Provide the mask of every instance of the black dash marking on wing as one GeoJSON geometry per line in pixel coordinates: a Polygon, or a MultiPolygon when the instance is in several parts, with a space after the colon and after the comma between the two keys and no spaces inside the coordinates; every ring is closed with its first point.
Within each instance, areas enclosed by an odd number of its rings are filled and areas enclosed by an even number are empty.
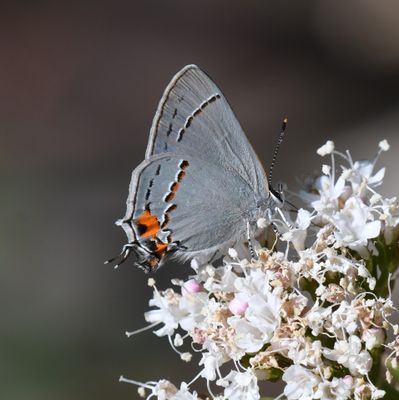
{"type": "Polygon", "coordinates": [[[208,99],[201,103],[199,107],[192,112],[187,118],[185,122],[183,127],[179,130],[177,138],[177,142],[181,141],[185,132],[190,126],[194,118],[200,114],[208,105],[221,98],[220,94],[215,94],[211,96],[208,99]]]}
{"type": "Polygon", "coordinates": [[[149,183],[145,198],[146,202],[148,200],[151,194],[151,189],[152,187],[154,182],[154,178],[152,178],[149,183]]]}
{"type": "Polygon", "coordinates": [[[171,124],[170,122],[168,129],[166,133],[167,136],[169,137],[172,132],[173,126],[172,122],[171,124]]]}
{"type": "Polygon", "coordinates": [[[161,225],[161,229],[165,228],[169,222],[170,220],[170,215],[169,217],[170,212],[174,211],[177,207],[177,205],[176,204],[172,204],[164,211],[163,221],[161,225]]]}
{"type": "Polygon", "coordinates": [[[151,190],[152,189],[148,188],[146,193],[145,198],[146,201],[150,199],[149,198],[151,194],[151,190]]]}

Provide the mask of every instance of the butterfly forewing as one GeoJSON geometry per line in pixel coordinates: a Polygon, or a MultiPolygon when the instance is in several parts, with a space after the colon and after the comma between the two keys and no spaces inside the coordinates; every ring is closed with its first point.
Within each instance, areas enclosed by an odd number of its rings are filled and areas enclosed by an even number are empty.
{"type": "Polygon", "coordinates": [[[240,175],[249,182],[253,190],[263,193],[268,191],[266,175],[259,160],[221,91],[207,75],[195,65],[189,65],[182,69],[172,80],[165,91],[160,103],[152,125],[146,156],[148,158],[155,154],[168,153],[184,154],[201,159],[207,163],[216,164],[225,169],[240,175]]]}

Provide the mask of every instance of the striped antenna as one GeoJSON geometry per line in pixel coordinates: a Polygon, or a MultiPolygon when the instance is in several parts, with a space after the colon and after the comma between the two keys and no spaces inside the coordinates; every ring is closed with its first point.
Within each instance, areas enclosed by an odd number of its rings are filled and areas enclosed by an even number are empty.
{"type": "Polygon", "coordinates": [[[284,138],[284,136],[288,119],[286,116],[283,120],[281,131],[279,136],[278,139],[274,152],[271,165],[269,170],[268,177],[268,181],[270,188],[272,185],[272,177],[273,169],[275,165],[280,146],[284,138]]]}

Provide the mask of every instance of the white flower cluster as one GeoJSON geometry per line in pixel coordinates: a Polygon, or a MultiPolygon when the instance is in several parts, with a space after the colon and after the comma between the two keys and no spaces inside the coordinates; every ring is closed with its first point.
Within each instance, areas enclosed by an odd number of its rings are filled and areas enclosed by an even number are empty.
{"type": "Polygon", "coordinates": [[[383,181],[385,169],[374,172],[378,155],[390,147],[385,140],[379,143],[379,153],[373,161],[353,161],[349,152],[344,154],[335,150],[333,142],[329,141],[317,151],[319,155],[332,157],[330,165],[322,165],[322,175],[306,180],[306,188],[298,194],[305,205],[295,214],[286,211],[273,221],[281,233],[280,242],[287,247],[283,252],[275,250],[275,244],[270,248],[258,246],[256,258],[249,261],[232,248],[221,266],[191,264],[195,273],[185,282],[173,280],[176,289],[158,290],[153,279],[148,282],[155,290],[149,304],[153,308],[144,315],[157,336],[167,336],[171,345],[184,361],[191,361],[193,353],[198,353],[199,374],[189,383],[182,383],[179,389],[168,381],[140,383],[123,378],[121,380],[138,384],[140,395],[163,400],[221,399],[238,400],[256,400],[261,398],[258,382],[262,380],[282,380],[285,384],[284,392],[277,399],[300,400],[322,399],[327,400],[363,400],[383,398],[389,389],[391,398],[399,398],[399,393],[390,385],[399,355],[399,327],[391,322],[396,310],[391,300],[391,282],[399,262],[399,205],[395,198],[384,198],[375,190],[383,181]],[[207,384],[208,396],[200,396],[190,389],[191,383],[202,377],[207,384]],[[185,341],[191,344],[191,353],[178,350],[185,341]],[[338,156],[344,165],[335,167],[338,156]],[[386,354],[384,367],[382,362],[384,350],[386,354]]]}

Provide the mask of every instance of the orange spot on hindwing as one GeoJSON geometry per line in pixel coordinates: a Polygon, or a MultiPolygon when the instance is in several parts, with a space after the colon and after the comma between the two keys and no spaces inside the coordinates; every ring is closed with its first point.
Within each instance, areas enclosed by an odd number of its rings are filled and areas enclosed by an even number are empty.
{"type": "Polygon", "coordinates": [[[167,249],[168,245],[167,243],[164,243],[160,241],[158,241],[156,245],[156,247],[154,252],[159,255],[159,254],[163,254],[167,249]]]}
{"type": "MultiPolygon", "coordinates": [[[[167,226],[171,218],[170,213],[177,208],[177,204],[170,204],[164,212],[161,220],[162,224],[159,220],[157,216],[150,213],[149,202],[145,209],[134,221],[136,230],[140,244],[150,255],[148,259],[151,268],[155,268],[158,263],[168,250],[169,244],[173,242],[171,230],[164,230],[167,226]]],[[[178,166],[177,174],[174,181],[170,184],[168,191],[163,199],[165,203],[169,203],[174,199],[179,188],[186,174],[186,170],[190,163],[186,160],[181,160],[178,166]]],[[[154,178],[150,183],[146,193],[146,200],[148,200],[151,194],[151,190],[150,190],[154,183],[154,178]]],[[[159,175],[160,167],[159,165],[155,175],[159,175]]]]}
{"type": "Polygon", "coordinates": [[[137,218],[137,226],[141,237],[144,238],[150,237],[155,238],[155,236],[159,230],[160,227],[159,222],[156,216],[152,215],[150,211],[146,210],[137,218]]]}
{"type": "Polygon", "coordinates": [[[167,251],[168,244],[163,242],[156,236],[160,229],[160,224],[157,217],[151,214],[150,210],[146,210],[137,218],[136,223],[137,229],[141,239],[149,239],[148,243],[151,247],[153,253],[160,257],[167,251]]]}

